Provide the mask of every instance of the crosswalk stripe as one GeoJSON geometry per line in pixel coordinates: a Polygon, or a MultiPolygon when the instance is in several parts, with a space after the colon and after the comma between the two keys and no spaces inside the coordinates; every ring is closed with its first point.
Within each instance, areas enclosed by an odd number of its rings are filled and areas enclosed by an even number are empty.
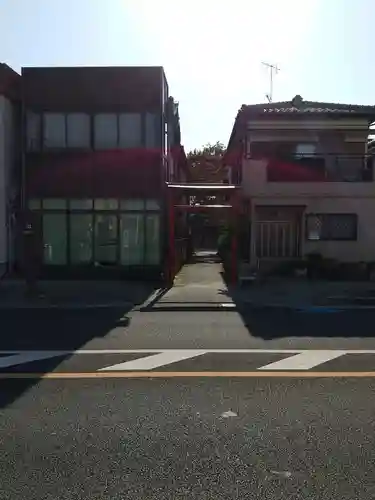
{"type": "MultiPolygon", "coordinates": [[[[252,366],[254,370],[263,372],[270,371],[307,371],[344,355],[348,353],[347,366],[351,364],[354,358],[357,367],[358,357],[352,355],[363,355],[375,354],[374,350],[313,349],[308,350],[280,349],[165,349],[158,350],[154,349],[82,350],[72,351],[55,350],[35,351],[0,351],[0,371],[9,367],[37,362],[56,357],[64,358],[63,370],[69,370],[69,361],[71,357],[76,358],[83,354],[97,356],[93,369],[99,372],[134,371],[143,371],[152,370],[176,363],[179,369],[178,362],[202,356],[206,354],[211,355],[199,362],[199,367],[208,369],[212,366],[218,366],[214,355],[220,356],[224,367],[238,368],[252,366]],[[123,354],[125,359],[118,363],[121,359],[101,358],[100,354],[105,355],[115,354],[119,355],[123,354]],[[273,361],[267,358],[267,354],[273,354],[273,361]],[[279,355],[279,360],[275,361],[275,355],[279,355]],[[131,360],[126,356],[131,354],[131,360]],[[137,353],[140,357],[135,360],[137,353]],[[114,361],[118,362],[109,366],[114,361]]],[[[194,363],[187,366],[193,371],[198,365],[194,363]]],[[[86,366],[86,360],[82,360],[83,370],[86,366]]],[[[86,358],[89,356],[81,356],[81,358],[86,358]]],[[[93,366],[91,360],[89,366],[93,366]]],[[[341,362],[338,367],[342,366],[341,362]]]]}
{"type": "Polygon", "coordinates": [[[177,351],[169,350],[160,353],[130,361],[125,362],[99,369],[98,371],[114,371],[121,370],[119,371],[138,370],[149,370],[174,363],[180,361],[203,355],[207,352],[203,350],[191,350],[177,351]]]}
{"type": "Polygon", "coordinates": [[[279,361],[268,364],[257,369],[260,370],[308,370],[324,363],[342,356],[346,354],[346,351],[332,350],[309,350],[286,358],[279,361]]]}
{"type": "Polygon", "coordinates": [[[32,362],[51,358],[66,355],[68,351],[34,351],[26,352],[28,351],[20,353],[14,353],[11,355],[3,357],[0,357],[0,368],[4,368],[32,362]]]}

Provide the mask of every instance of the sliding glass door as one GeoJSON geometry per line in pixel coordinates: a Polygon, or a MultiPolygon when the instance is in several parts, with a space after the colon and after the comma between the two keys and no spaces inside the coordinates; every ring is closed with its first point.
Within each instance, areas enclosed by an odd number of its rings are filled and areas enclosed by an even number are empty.
{"type": "Polygon", "coordinates": [[[65,213],[60,214],[58,213],[43,214],[43,245],[44,249],[43,256],[43,263],[49,265],[65,265],[67,262],[67,218],[65,213]]]}
{"type": "Polygon", "coordinates": [[[149,199],[73,199],[69,200],[58,198],[54,199],[32,199],[28,201],[29,209],[42,221],[43,247],[43,261],[45,265],[60,266],[70,265],[75,266],[85,265],[136,266],[158,266],[161,261],[161,209],[159,200],[149,199]]]}
{"type": "Polygon", "coordinates": [[[145,257],[145,265],[158,265],[160,262],[160,223],[160,214],[147,214],[146,217],[146,241],[147,241],[145,257]]]}
{"type": "Polygon", "coordinates": [[[143,264],[144,258],[144,217],[143,213],[130,213],[126,214],[121,214],[120,226],[121,234],[120,244],[121,246],[121,265],[138,265],[143,264]]]}
{"type": "Polygon", "coordinates": [[[70,219],[70,262],[74,265],[89,264],[92,262],[93,254],[92,248],[93,240],[93,216],[91,213],[85,214],[79,214],[71,214],[70,219]]]}
{"type": "Polygon", "coordinates": [[[95,259],[97,263],[105,265],[115,265],[117,262],[118,236],[118,231],[117,216],[114,214],[95,214],[95,259]]]}

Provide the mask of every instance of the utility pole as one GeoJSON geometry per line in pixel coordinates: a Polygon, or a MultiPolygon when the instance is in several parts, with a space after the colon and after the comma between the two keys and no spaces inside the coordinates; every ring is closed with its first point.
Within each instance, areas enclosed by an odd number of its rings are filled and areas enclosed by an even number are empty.
{"type": "Polygon", "coordinates": [[[266,94],[266,98],[267,98],[269,103],[273,102],[272,101],[273,93],[273,77],[274,71],[276,75],[280,70],[277,65],[269,64],[271,63],[262,62],[263,65],[267,67],[270,71],[270,90],[268,94],[266,94]]]}

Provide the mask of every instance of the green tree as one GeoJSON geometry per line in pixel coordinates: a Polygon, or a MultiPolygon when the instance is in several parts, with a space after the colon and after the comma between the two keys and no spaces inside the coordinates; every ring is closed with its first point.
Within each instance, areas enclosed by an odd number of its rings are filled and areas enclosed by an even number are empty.
{"type": "Polygon", "coordinates": [[[195,149],[189,152],[187,156],[189,158],[208,157],[206,156],[222,157],[225,152],[225,147],[223,143],[219,141],[213,144],[209,143],[208,143],[199,149],[195,149]]]}

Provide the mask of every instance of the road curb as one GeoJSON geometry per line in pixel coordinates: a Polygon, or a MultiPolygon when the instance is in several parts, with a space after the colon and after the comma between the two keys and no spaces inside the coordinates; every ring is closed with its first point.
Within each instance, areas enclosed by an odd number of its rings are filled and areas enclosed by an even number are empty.
{"type": "Polygon", "coordinates": [[[254,301],[245,300],[241,303],[251,306],[255,309],[282,309],[301,312],[325,312],[342,311],[349,310],[347,311],[360,310],[375,310],[375,305],[308,305],[294,305],[279,303],[262,303],[254,301]]]}

